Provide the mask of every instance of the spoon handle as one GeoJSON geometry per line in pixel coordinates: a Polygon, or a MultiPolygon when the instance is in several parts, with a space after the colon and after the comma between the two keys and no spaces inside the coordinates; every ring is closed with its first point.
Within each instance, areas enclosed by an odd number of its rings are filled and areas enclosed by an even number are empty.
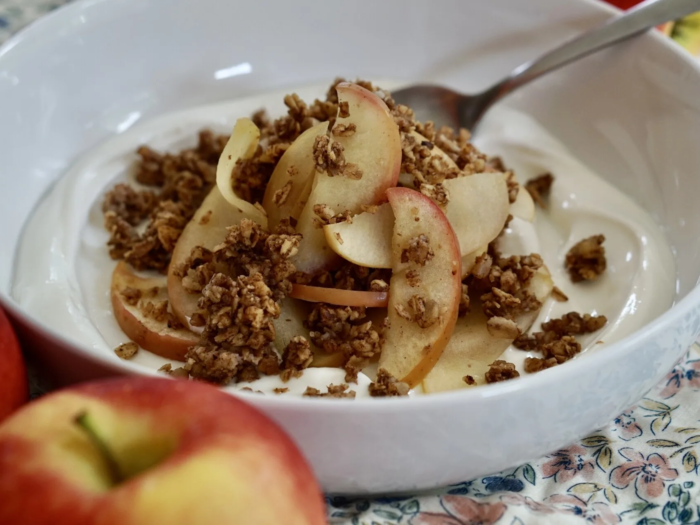
{"type": "Polygon", "coordinates": [[[687,15],[700,10],[700,0],[646,0],[633,8],[614,18],[597,28],[587,32],[539,58],[518,67],[504,80],[487,91],[494,97],[492,102],[504,96],[513,90],[548,72],[642,32],[663,23],[682,18],[687,15]]]}

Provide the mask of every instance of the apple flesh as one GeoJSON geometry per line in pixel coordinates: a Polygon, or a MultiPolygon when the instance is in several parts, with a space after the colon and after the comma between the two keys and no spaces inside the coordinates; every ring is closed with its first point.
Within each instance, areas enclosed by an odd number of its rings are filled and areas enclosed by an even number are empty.
{"type": "Polygon", "coordinates": [[[120,261],[115,268],[112,277],[110,295],[115,319],[128,338],[144,349],[168,359],[184,361],[189,347],[197,344],[198,336],[187,329],[173,329],[168,327],[167,322],[159,321],[144,315],[137,305],[131,305],[127,303],[122,293],[125,289],[130,288],[142,292],[144,299],[155,303],[169,299],[168,295],[165,277],[142,278],[134,274],[124,261],[120,261]],[[151,292],[158,290],[155,294],[151,292]]]}
{"type": "Polygon", "coordinates": [[[232,173],[238,161],[251,158],[257,149],[260,137],[260,131],[254,123],[248,118],[242,118],[237,120],[229,140],[221,154],[217,168],[216,180],[217,186],[223,197],[231,206],[238,208],[252,217],[256,217],[255,221],[267,228],[267,219],[264,213],[252,204],[244,200],[235,194],[232,183],[232,173]]]}
{"type": "Polygon", "coordinates": [[[189,293],[182,285],[182,278],[178,275],[178,271],[189,257],[194,247],[201,246],[211,251],[225,239],[228,227],[239,223],[244,217],[254,221],[259,221],[259,215],[251,215],[243,209],[232,205],[223,198],[219,190],[215,186],[205,199],[193,217],[185,227],[175,247],[168,270],[167,284],[168,288],[168,296],[172,310],[182,324],[189,327],[189,320],[197,308],[197,303],[200,295],[189,293]]]}
{"type": "Polygon", "coordinates": [[[19,343],[12,327],[4,311],[0,307],[0,364],[0,409],[0,422],[28,400],[28,392],[27,373],[19,343]]]}
{"type": "Polygon", "coordinates": [[[272,174],[266,189],[262,204],[267,213],[268,221],[268,226],[272,232],[282,220],[291,217],[297,220],[303,207],[298,205],[308,199],[315,173],[315,160],[313,154],[313,148],[316,137],[327,133],[328,123],[323,122],[305,131],[294,141],[281,157],[272,174]],[[280,203],[276,202],[287,185],[290,185],[285,199],[280,203]]]}
{"type": "Polygon", "coordinates": [[[327,243],[334,252],[346,260],[363,267],[378,268],[391,268],[391,241],[394,225],[394,215],[390,205],[386,203],[379,206],[376,212],[364,212],[353,217],[352,222],[344,222],[324,226],[324,232],[327,243]]]}
{"type": "Polygon", "coordinates": [[[392,240],[392,272],[388,308],[389,328],[386,333],[379,365],[395,377],[413,387],[420,383],[437,362],[449,341],[456,322],[461,294],[461,258],[457,237],[442,211],[426,196],[407,188],[392,188],[386,192],[395,217],[395,222],[392,240]],[[400,315],[414,296],[421,296],[430,310],[438,313],[431,325],[423,327],[413,320],[400,315]],[[410,241],[422,235],[427,237],[433,256],[422,265],[410,262],[402,262],[402,254],[410,241]],[[419,281],[407,274],[414,271],[419,281]]]}
{"type": "Polygon", "coordinates": [[[330,136],[331,143],[336,142],[343,146],[346,161],[356,166],[363,173],[360,179],[354,179],[343,176],[331,176],[317,171],[308,200],[298,220],[296,230],[303,235],[303,240],[294,262],[298,270],[310,273],[331,267],[338,258],[326,241],[323,229],[318,226],[314,209],[315,205],[326,205],[336,214],[348,211],[356,214],[360,213],[362,205],[378,204],[385,199],[386,189],[396,186],[400,170],[401,158],[401,140],[398,129],[385,103],[375,94],[355,84],[341,83],[336,88],[341,106],[347,102],[350,116],[342,117],[339,112],[335,125],[356,126],[356,131],[351,136],[330,136]]]}
{"type": "Polygon", "coordinates": [[[92,524],[125,525],[215,523],[240,523],[248,525],[325,525],[325,507],[321,491],[301,452],[276,424],[247,404],[204,383],[145,377],[128,377],[84,384],[48,395],[24,407],[0,425],[0,523],[18,525],[92,524]],[[108,469],[105,454],[75,420],[87,414],[91,431],[97,434],[125,479],[116,484],[108,469]]]}
{"type": "Polygon", "coordinates": [[[529,192],[520,186],[516,200],[510,206],[510,213],[513,217],[522,219],[528,222],[533,222],[535,215],[535,204],[529,192]]]}
{"type": "Polygon", "coordinates": [[[461,254],[466,255],[489,243],[497,237],[502,230],[509,213],[509,202],[507,185],[502,173],[494,172],[485,172],[443,181],[443,185],[450,195],[445,211],[447,218],[458,237],[461,254]]]}
{"type": "MultiPolygon", "coordinates": [[[[489,333],[486,323],[487,319],[483,311],[480,301],[474,300],[470,311],[465,317],[458,319],[453,335],[440,359],[421,384],[425,393],[431,393],[458,389],[468,387],[462,378],[470,374],[478,384],[485,384],[484,377],[490,366],[512,344],[513,340],[494,337],[489,333]]],[[[541,266],[532,278],[527,289],[542,303],[547,300],[553,288],[553,282],[546,266],[541,266]]],[[[523,334],[532,326],[540,311],[530,311],[519,316],[515,321],[523,334]]]]}

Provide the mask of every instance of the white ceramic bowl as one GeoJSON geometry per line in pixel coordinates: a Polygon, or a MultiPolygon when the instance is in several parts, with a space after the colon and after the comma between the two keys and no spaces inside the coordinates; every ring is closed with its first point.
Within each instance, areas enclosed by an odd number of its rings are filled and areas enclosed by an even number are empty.
{"type": "MultiPolygon", "coordinates": [[[[0,50],[0,242],[0,293],[35,358],[60,384],[118,373],[154,373],[80,345],[42,327],[42,321],[25,314],[9,296],[14,254],[24,221],[42,195],[80,154],[122,130],[124,122],[149,119],[174,110],[290,86],[330,80],[337,75],[441,82],[466,91],[481,89],[522,62],[610,16],[613,11],[592,0],[481,0],[316,2],[312,0],[251,2],[222,2],[218,0],[83,0],[64,8],[22,32],[0,50]],[[230,76],[215,73],[238,65],[242,75],[230,76]]],[[[649,34],[565,69],[521,91],[506,103],[533,114],[589,166],[638,200],[663,225],[677,256],[678,280],[675,306],[638,332],[602,351],[533,376],[480,388],[413,399],[339,401],[248,397],[289,431],[309,457],[325,489],[338,493],[383,493],[436,487],[490,473],[536,458],[576,439],[604,424],[645,394],[669,369],[700,332],[700,290],[695,288],[700,272],[700,176],[700,71],[692,58],[657,34],[649,34]]]]}

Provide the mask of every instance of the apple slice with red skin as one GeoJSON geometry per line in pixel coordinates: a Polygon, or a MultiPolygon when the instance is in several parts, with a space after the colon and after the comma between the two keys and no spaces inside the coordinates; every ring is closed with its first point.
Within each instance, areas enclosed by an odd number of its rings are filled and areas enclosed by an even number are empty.
{"type": "Polygon", "coordinates": [[[182,279],[178,273],[182,265],[189,257],[194,247],[199,246],[211,250],[225,239],[228,227],[238,224],[244,217],[255,221],[259,220],[259,215],[252,215],[240,208],[233,206],[222,197],[217,187],[212,189],[184,229],[176,244],[168,270],[167,284],[168,288],[168,298],[173,312],[184,326],[189,326],[189,320],[197,308],[197,303],[200,295],[189,293],[182,285],[182,279]]]}
{"type": "Polygon", "coordinates": [[[299,271],[310,273],[330,268],[338,257],[328,245],[322,228],[318,227],[314,210],[315,205],[327,205],[335,214],[345,212],[360,213],[362,205],[378,204],[385,200],[386,189],[396,186],[401,166],[401,140],[398,129],[385,103],[375,94],[355,84],[339,83],[336,88],[341,106],[347,103],[349,117],[338,115],[334,126],[355,126],[355,132],[348,136],[336,136],[330,133],[330,140],[343,146],[346,161],[356,166],[362,173],[361,179],[353,179],[342,175],[334,176],[317,171],[308,200],[298,220],[296,230],[304,236],[294,263],[299,271]]]}
{"type": "Polygon", "coordinates": [[[392,244],[393,271],[390,286],[388,310],[389,328],[386,333],[379,365],[395,377],[413,387],[420,383],[437,362],[449,341],[456,322],[461,294],[461,259],[458,240],[444,213],[427,197],[409,188],[393,188],[386,191],[395,217],[395,223],[392,244]],[[412,296],[421,296],[430,310],[433,304],[438,314],[433,324],[423,328],[413,320],[404,318],[398,311],[407,309],[412,296]],[[412,240],[421,235],[427,237],[433,256],[422,266],[416,263],[402,261],[402,254],[412,240]],[[407,276],[408,270],[416,272],[419,282],[407,276]]]}
{"type": "MultiPolygon", "coordinates": [[[[423,381],[422,385],[425,392],[429,393],[466,388],[463,377],[470,374],[478,384],[485,384],[484,377],[490,366],[512,344],[513,340],[495,337],[490,334],[486,325],[487,320],[479,300],[475,299],[468,314],[458,320],[451,338],[440,359],[423,381]]],[[[553,288],[553,282],[546,266],[542,266],[533,276],[528,289],[540,301],[544,303],[550,295],[553,288]]],[[[539,314],[539,310],[524,313],[514,320],[523,334],[529,329],[539,314]]]]}
{"type": "Polygon", "coordinates": [[[290,296],[291,297],[309,302],[318,302],[342,306],[361,307],[386,307],[388,303],[388,292],[347,290],[332,288],[328,288],[306,285],[294,284],[290,296]]]}
{"type": "Polygon", "coordinates": [[[252,406],[203,382],[132,376],[78,385],[47,395],[18,410],[0,426],[0,523],[16,525],[94,525],[143,525],[157,523],[180,525],[196,523],[263,525],[325,525],[326,511],[321,490],[302,453],[280,427],[252,406]],[[115,485],[104,457],[107,450],[125,480],[115,485]],[[99,447],[75,419],[88,416],[90,429],[105,446],[99,447]],[[27,504],[29,494],[34,504],[27,504]]]}
{"type": "Polygon", "coordinates": [[[217,186],[222,196],[230,205],[243,211],[260,224],[267,228],[267,217],[262,211],[240,197],[235,193],[232,183],[232,174],[237,162],[241,159],[248,159],[253,156],[259,143],[260,131],[254,123],[248,118],[242,118],[237,120],[230,137],[219,159],[217,170],[217,186]]]}
{"type": "Polygon", "coordinates": [[[316,137],[327,133],[328,123],[323,122],[305,131],[292,143],[279,160],[268,182],[262,204],[267,213],[269,230],[273,231],[282,220],[291,217],[297,220],[303,208],[298,203],[306,201],[311,191],[312,183],[315,173],[315,160],[313,154],[313,148],[316,137]],[[289,189],[285,200],[279,204],[275,202],[279,196],[278,192],[283,191],[288,184],[289,189]]]}
{"type": "Polygon", "coordinates": [[[198,343],[198,336],[187,329],[173,329],[168,327],[166,322],[159,321],[145,316],[137,306],[128,304],[122,292],[128,288],[138,290],[143,293],[144,300],[149,300],[155,303],[168,299],[166,277],[143,278],[135,275],[124,261],[120,261],[115,268],[112,277],[110,294],[115,319],[128,338],[144,349],[168,359],[184,361],[188,348],[198,343]]]}
{"type": "Polygon", "coordinates": [[[27,378],[27,373],[19,343],[12,327],[4,311],[0,307],[0,422],[27,401],[29,392],[27,378]]]}

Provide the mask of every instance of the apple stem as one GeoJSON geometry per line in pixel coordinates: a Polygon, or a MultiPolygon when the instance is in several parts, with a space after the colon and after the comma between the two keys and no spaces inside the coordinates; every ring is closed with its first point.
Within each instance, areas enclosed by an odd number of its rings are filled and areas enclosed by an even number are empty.
{"type": "Polygon", "coordinates": [[[117,485],[125,480],[116,461],[112,452],[104,441],[95,431],[90,424],[87,412],[83,412],[75,417],[74,422],[83,430],[106,463],[109,474],[113,485],[117,485]]]}

